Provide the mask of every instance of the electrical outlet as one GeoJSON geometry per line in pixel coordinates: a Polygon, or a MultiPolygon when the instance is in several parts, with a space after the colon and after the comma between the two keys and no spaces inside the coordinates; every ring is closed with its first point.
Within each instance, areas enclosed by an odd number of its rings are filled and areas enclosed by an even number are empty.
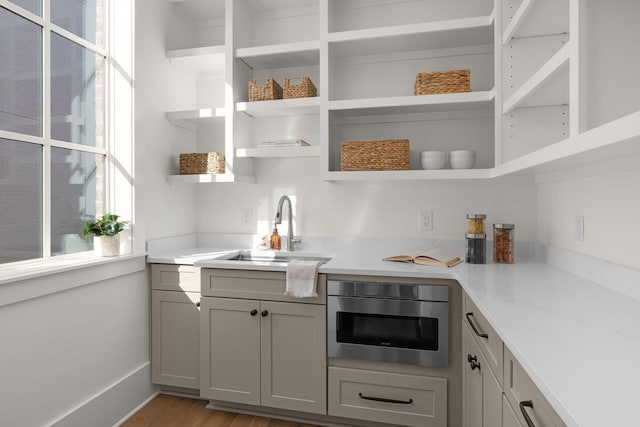
{"type": "Polygon", "coordinates": [[[241,221],[243,226],[250,226],[252,222],[253,216],[253,210],[250,208],[242,208],[241,213],[241,221]]]}
{"type": "Polygon", "coordinates": [[[584,217],[578,214],[575,218],[575,240],[578,241],[584,241],[584,217]]]}
{"type": "Polygon", "coordinates": [[[418,227],[419,231],[429,231],[433,230],[433,211],[423,210],[419,210],[419,222],[418,227]]]}

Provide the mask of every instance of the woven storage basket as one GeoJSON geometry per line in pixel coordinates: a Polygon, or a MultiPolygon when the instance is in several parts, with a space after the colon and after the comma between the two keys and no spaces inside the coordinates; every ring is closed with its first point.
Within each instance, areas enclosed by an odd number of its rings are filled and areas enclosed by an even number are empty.
{"type": "Polygon", "coordinates": [[[466,92],[470,92],[470,69],[462,69],[460,70],[454,70],[430,72],[419,73],[416,78],[414,89],[415,95],[440,94],[466,92]]]}
{"type": "Polygon", "coordinates": [[[292,78],[284,78],[284,99],[296,98],[313,97],[317,96],[317,89],[309,77],[305,76],[300,77],[292,78]],[[298,84],[291,84],[292,80],[301,82],[298,84]]]}
{"type": "Polygon", "coordinates": [[[401,139],[399,140],[356,141],[345,141],[341,143],[341,171],[390,170],[409,170],[409,139],[401,139]]]}
{"type": "Polygon", "coordinates": [[[225,159],[224,154],[217,152],[210,152],[208,153],[181,153],[180,156],[179,172],[181,175],[186,174],[221,174],[225,173],[225,159]]]}
{"type": "Polygon", "coordinates": [[[269,100],[282,99],[283,95],[283,89],[273,78],[260,78],[256,79],[249,80],[249,102],[258,101],[269,100]]]}

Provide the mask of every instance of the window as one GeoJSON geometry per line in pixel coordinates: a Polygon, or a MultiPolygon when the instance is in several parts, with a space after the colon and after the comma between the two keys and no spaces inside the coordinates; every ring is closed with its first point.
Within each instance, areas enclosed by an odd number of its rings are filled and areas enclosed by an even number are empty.
{"type": "Polygon", "coordinates": [[[0,0],[0,264],[62,255],[92,249],[92,239],[83,239],[81,235],[85,220],[104,213],[108,148],[106,133],[107,92],[104,5],[103,0],[0,0]]]}

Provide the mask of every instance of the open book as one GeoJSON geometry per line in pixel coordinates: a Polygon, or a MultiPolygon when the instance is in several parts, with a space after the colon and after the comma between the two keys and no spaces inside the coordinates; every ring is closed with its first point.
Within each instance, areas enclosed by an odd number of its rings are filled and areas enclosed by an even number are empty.
{"type": "Polygon", "coordinates": [[[462,261],[459,257],[441,249],[435,249],[424,251],[417,251],[409,252],[404,255],[391,256],[383,259],[385,261],[395,261],[419,264],[432,266],[449,267],[453,266],[462,262],[462,261]]]}

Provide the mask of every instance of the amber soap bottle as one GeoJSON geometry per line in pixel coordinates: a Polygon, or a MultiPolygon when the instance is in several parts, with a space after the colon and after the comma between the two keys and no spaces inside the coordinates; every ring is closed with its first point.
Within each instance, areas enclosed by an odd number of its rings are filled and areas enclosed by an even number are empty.
{"type": "Polygon", "coordinates": [[[276,227],[274,227],[273,232],[270,238],[270,249],[275,250],[280,250],[281,248],[281,237],[278,233],[278,231],[276,227]]]}

